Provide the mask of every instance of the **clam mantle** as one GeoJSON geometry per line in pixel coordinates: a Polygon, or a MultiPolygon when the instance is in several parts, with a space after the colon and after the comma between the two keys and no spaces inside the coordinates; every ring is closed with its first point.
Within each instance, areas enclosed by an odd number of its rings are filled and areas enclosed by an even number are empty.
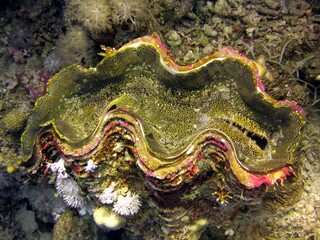
{"type": "Polygon", "coordinates": [[[112,204],[104,203],[99,196],[113,185],[113,191],[122,196],[132,192],[139,196],[140,210],[132,216],[125,217],[127,228],[133,229],[147,239],[160,239],[164,237],[185,239],[198,238],[207,225],[219,226],[227,221],[228,211],[232,214],[231,209],[240,202],[240,194],[258,198],[265,194],[265,187],[286,181],[285,188],[291,185],[286,179],[296,177],[296,165],[294,156],[305,120],[304,111],[293,102],[275,100],[265,93],[261,78],[271,76],[264,67],[231,48],[225,48],[191,65],[179,66],[170,57],[168,50],[155,34],[136,39],[117,50],[106,48],[103,54],[104,58],[96,67],[88,69],[75,65],[65,68],[50,80],[46,94],[37,101],[30,121],[22,137],[22,148],[27,160],[23,163],[33,175],[47,170],[49,166],[63,159],[67,176],[77,183],[80,192],[96,207],[105,207],[109,213],[113,211],[112,204]],[[141,226],[147,225],[151,228],[140,232],[141,226]],[[88,163],[95,166],[88,171],[88,163]],[[222,204],[228,207],[221,209],[222,204]]]}

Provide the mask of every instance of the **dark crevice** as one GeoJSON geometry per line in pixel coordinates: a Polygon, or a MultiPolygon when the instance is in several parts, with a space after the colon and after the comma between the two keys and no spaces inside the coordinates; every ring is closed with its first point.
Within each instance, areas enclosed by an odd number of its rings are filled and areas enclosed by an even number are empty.
{"type": "Polygon", "coordinates": [[[261,150],[265,150],[268,144],[268,140],[263,136],[257,134],[257,133],[250,131],[244,127],[232,121],[226,120],[225,121],[238,129],[242,132],[249,138],[256,143],[256,144],[261,150]]]}
{"type": "Polygon", "coordinates": [[[107,112],[109,112],[116,109],[117,107],[117,105],[113,104],[115,105],[113,105],[109,108],[107,112]]]}
{"type": "Polygon", "coordinates": [[[268,142],[266,138],[262,136],[259,136],[251,132],[247,131],[246,133],[248,137],[252,139],[259,147],[260,149],[265,150],[267,146],[268,142]]]}

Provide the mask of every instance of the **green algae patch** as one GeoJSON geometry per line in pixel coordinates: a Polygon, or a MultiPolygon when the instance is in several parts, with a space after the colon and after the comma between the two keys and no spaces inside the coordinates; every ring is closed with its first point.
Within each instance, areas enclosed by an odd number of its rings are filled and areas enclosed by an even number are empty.
{"type": "Polygon", "coordinates": [[[25,124],[27,120],[28,115],[26,111],[19,109],[13,109],[11,110],[5,114],[1,120],[0,124],[1,124],[3,129],[8,132],[17,132],[23,129],[25,124]]]}

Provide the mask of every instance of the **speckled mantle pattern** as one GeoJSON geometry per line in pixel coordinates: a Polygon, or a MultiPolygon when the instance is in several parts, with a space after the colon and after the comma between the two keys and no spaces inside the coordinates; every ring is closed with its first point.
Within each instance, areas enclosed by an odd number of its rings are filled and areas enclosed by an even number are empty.
{"type": "MultiPolygon", "coordinates": [[[[27,160],[24,164],[33,173],[46,168],[46,162],[52,163],[62,158],[66,159],[68,174],[77,180],[80,188],[93,200],[112,182],[116,182],[119,189],[132,189],[139,194],[146,205],[136,216],[140,218],[153,217],[158,220],[149,229],[157,229],[161,226],[161,231],[140,233],[149,237],[155,237],[165,235],[187,239],[191,236],[200,236],[205,226],[217,224],[227,220],[215,215],[220,206],[228,203],[232,206],[237,204],[236,192],[242,191],[251,196],[259,197],[265,186],[273,185],[295,175],[295,162],[294,155],[305,120],[304,112],[296,103],[288,101],[276,101],[265,93],[261,78],[269,76],[265,69],[257,63],[248,59],[242,54],[230,48],[224,49],[191,65],[179,66],[172,61],[166,49],[156,35],[139,38],[125,45],[118,50],[106,49],[104,60],[98,64],[96,68],[85,69],[75,65],[65,68],[51,79],[46,95],[37,101],[33,116],[22,137],[23,147],[27,160]],[[93,160],[98,166],[92,174],[84,171],[87,160],[93,160]],[[157,210],[156,215],[150,208],[153,204],[157,210]],[[195,191],[191,197],[189,186],[195,191]]],[[[128,220],[129,228],[135,229],[143,223],[128,220]]],[[[222,210],[227,216],[233,207],[222,210]]]]}

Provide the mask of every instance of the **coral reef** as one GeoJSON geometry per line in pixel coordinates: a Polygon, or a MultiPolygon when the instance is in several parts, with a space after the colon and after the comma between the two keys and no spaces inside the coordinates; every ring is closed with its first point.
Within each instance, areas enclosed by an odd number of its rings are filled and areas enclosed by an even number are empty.
{"type": "MultiPolygon", "coordinates": [[[[23,159],[20,143],[22,130],[37,99],[44,94],[49,77],[69,64],[77,64],[88,67],[95,66],[98,60],[99,45],[118,48],[133,39],[156,31],[168,47],[172,58],[181,65],[190,65],[224,47],[233,47],[254,60],[256,64],[266,64],[273,77],[260,79],[266,87],[265,91],[275,99],[296,101],[308,111],[308,120],[302,135],[302,146],[298,148],[294,168],[296,177],[291,176],[278,186],[272,185],[261,195],[236,194],[223,186],[211,190],[207,197],[219,211],[224,208],[224,212],[219,216],[225,224],[218,227],[210,221],[200,219],[189,226],[196,239],[202,231],[201,239],[287,239],[291,238],[308,239],[318,239],[320,232],[318,182],[320,178],[319,165],[319,83],[319,28],[320,1],[303,0],[293,1],[278,0],[246,1],[220,0],[214,1],[196,0],[147,0],[143,1],[113,0],[88,1],[72,0],[0,0],[0,114],[0,170],[0,239],[51,239],[54,224],[68,207],[65,203],[63,193],[57,194],[56,178],[59,173],[53,173],[48,164],[44,166],[38,174],[32,176],[26,175],[21,167],[17,168],[23,159]],[[8,120],[11,114],[20,110],[22,114],[18,122],[8,120]],[[102,12],[106,13],[104,18],[93,18],[102,12]],[[32,223],[23,225],[23,219],[32,223]],[[90,9],[95,11],[82,12],[90,9]],[[90,14],[89,18],[82,17],[90,14]],[[240,203],[233,207],[235,202],[240,203]]],[[[101,171],[101,165],[93,159],[87,159],[84,165],[80,164],[84,178],[70,176],[70,162],[64,162],[67,176],[66,181],[79,191],[79,197],[84,197],[86,202],[83,208],[72,208],[67,217],[61,219],[55,233],[62,232],[68,237],[81,236],[85,239],[97,239],[95,224],[89,216],[78,229],[70,227],[82,221],[81,214],[93,214],[94,221],[101,227],[98,238],[123,239],[137,239],[126,230],[129,225],[134,229],[146,229],[145,225],[155,225],[156,218],[147,218],[144,212],[160,210],[155,207],[164,202],[146,203],[150,197],[140,193],[140,185],[136,186],[134,179],[127,185],[112,177],[95,194],[95,199],[90,198],[91,194],[81,190],[91,188],[85,184],[85,179],[91,178],[101,171]],[[113,208],[119,197],[125,197],[128,192],[139,195],[139,209],[134,215],[122,216],[114,213],[113,208]],[[89,202],[97,202],[100,207],[93,210],[89,202]],[[107,229],[118,231],[103,232],[107,229]]],[[[191,188],[178,198],[170,197],[171,202],[181,201],[192,207],[191,202],[199,197],[199,193],[209,188],[191,188]]],[[[91,114],[98,109],[91,103],[82,111],[76,95],[70,101],[74,101],[75,111],[69,111],[64,119],[72,118],[73,114],[91,114]]],[[[127,94],[142,88],[142,95],[153,90],[153,84],[138,76],[141,81],[136,84],[128,84],[127,94]]],[[[126,161],[116,166],[126,171],[136,165],[126,152],[123,157],[126,161]]],[[[199,123],[204,124],[211,120],[206,113],[199,116],[199,123]]],[[[114,146],[117,157],[121,156],[123,145],[114,146]]],[[[226,88],[219,88],[225,98],[229,94],[226,88]]],[[[170,148],[170,142],[162,139],[160,143],[170,148]]],[[[168,89],[165,98],[169,97],[176,89],[168,89]]],[[[160,215],[165,219],[174,213],[167,212],[160,215]]],[[[203,204],[198,212],[207,211],[203,204]]],[[[180,219],[185,222],[191,221],[185,216],[180,219]]],[[[88,89],[88,93],[84,98],[89,97],[92,89],[88,89]]],[[[59,126],[65,130],[71,126],[59,126]]],[[[169,122],[164,128],[172,127],[169,122]]],[[[178,113],[171,111],[173,117],[178,113]]],[[[203,109],[194,108],[199,112],[203,109]]]]}
{"type": "Polygon", "coordinates": [[[106,48],[103,60],[94,68],[87,69],[75,65],[65,68],[53,77],[49,83],[47,94],[38,100],[31,119],[22,136],[23,150],[26,156],[25,163],[29,173],[35,174],[44,172],[51,173],[57,191],[69,207],[80,209],[79,214],[90,213],[90,205],[94,208],[93,212],[96,223],[110,229],[119,229],[126,220],[125,228],[146,239],[163,238],[198,239],[206,228],[226,226],[230,218],[230,214],[240,203],[255,206],[278,206],[277,199],[284,199],[289,203],[299,197],[300,187],[299,169],[295,160],[295,152],[299,142],[302,127],[305,122],[305,113],[294,101],[277,101],[266,94],[261,78],[273,79],[262,63],[253,61],[231,48],[225,48],[191,65],[179,66],[173,61],[157,34],[136,39],[117,50],[106,48]],[[147,231],[140,231],[140,226],[148,222],[136,219],[155,219],[147,231]],[[279,184],[284,185],[276,189],[271,187],[279,184]]]}
{"type": "Polygon", "coordinates": [[[55,228],[53,239],[56,240],[74,239],[89,240],[96,239],[97,235],[96,227],[94,225],[87,216],[85,217],[81,217],[77,216],[71,211],[67,211],[63,213],[63,214],[56,223],[55,228]]]}

